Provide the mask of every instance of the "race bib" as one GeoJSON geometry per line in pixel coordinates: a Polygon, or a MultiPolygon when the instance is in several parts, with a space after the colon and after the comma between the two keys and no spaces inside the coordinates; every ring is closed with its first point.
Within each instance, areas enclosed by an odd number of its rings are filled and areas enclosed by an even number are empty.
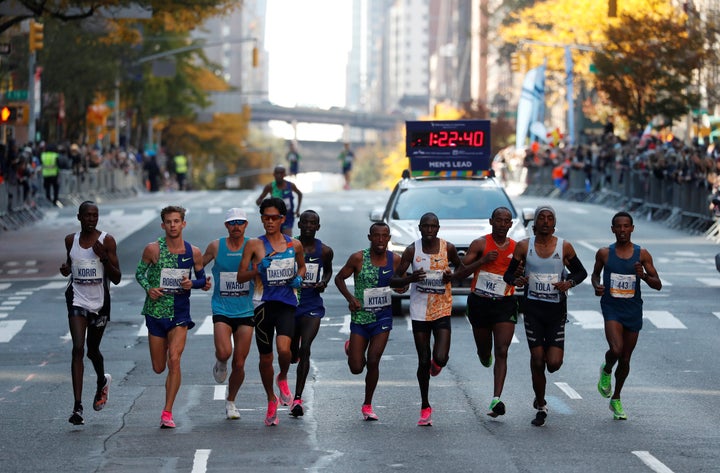
{"type": "Polygon", "coordinates": [[[72,261],[72,269],[73,283],[81,285],[98,285],[103,283],[104,270],[103,266],[98,259],[81,259],[72,261]]]}
{"type": "Polygon", "coordinates": [[[485,297],[502,297],[506,295],[507,285],[503,279],[502,275],[491,273],[484,271],[480,271],[475,285],[474,292],[477,295],[485,297]]]}
{"type": "Polygon", "coordinates": [[[418,293],[437,294],[444,294],[446,291],[446,285],[443,281],[443,271],[437,270],[426,270],[426,276],[425,280],[416,282],[416,289],[418,293]]]}
{"type": "Polygon", "coordinates": [[[267,269],[266,273],[268,286],[275,286],[286,285],[289,279],[293,278],[295,275],[295,263],[294,258],[283,258],[279,259],[272,259],[270,265],[267,269]]]}
{"type": "Polygon", "coordinates": [[[377,312],[391,305],[391,293],[392,291],[390,287],[380,287],[376,288],[368,288],[363,290],[363,309],[370,312],[377,312]]]}
{"type": "Polygon", "coordinates": [[[530,273],[528,287],[528,298],[552,302],[559,302],[560,298],[560,292],[555,288],[554,284],[559,282],[559,274],[530,273]]]}
{"type": "Polygon", "coordinates": [[[635,296],[636,275],[632,274],[626,274],[610,273],[610,293],[611,297],[620,298],[631,298],[635,296]]]}
{"type": "Polygon", "coordinates": [[[220,297],[240,297],[249,295],[250,282],[249,281],[241,283],[237,281],[237,272],[220,272],[219,290],[220,297]]]}
{"type": "Polygon", "coordinates": [[[316,285],[319,281],[320,264],[316,263],[306,263],[306,272],[303,280],[302,287],[312,287],[316,285]]]}
{"type": "Polygon", "coordinates": [[[181,284],[183,276],[190,277],[190,268],[162,268],[160,276],[160,289],[166,294],[180,294],[186,291],[182,288],[181,284]]]}

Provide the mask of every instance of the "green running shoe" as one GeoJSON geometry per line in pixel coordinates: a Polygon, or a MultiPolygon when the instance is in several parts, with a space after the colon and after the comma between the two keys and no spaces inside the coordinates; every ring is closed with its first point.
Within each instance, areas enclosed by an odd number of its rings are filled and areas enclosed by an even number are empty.
{"type": "Polygon", "coordinates": [[[486,415],[493,417],[493,418],[505,414],[506,410],[504,403],[498,398],[493,398],[489,406],[489,411],[486,415]]]}
{"type": "Polygon", "coordinates": [[[612,377],[611,373],[607,373],[604,368],[605,368],[605,363],[602,363],[600,370],[600,376],[597,387],[599,392],[603,397],[608,398],[611,396],[612,388],[612,377]]]}
{"type": "Polygon", "coordinates": [[[620,399],[611,399],[609,405],[609,409],[613,412],[613,416],[615,420],[627,420],[627,416],[624,411],[620,399]]]}
{"type": "Polygon", "coordinates": [[[491,367],[493,362],[493,358],[492,354],[486,359],[482,359],[484,358],[480,357],[480,361],[483,366],[487,368],[491,367]]]}

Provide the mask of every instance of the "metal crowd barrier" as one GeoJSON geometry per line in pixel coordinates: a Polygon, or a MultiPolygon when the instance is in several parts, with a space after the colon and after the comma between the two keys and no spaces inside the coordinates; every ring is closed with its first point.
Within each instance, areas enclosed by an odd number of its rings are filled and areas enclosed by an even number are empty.
{"type": "MultiPolygon", "coordinates": [[[[76,206],[86,200],[102,201],[110,199],[134,196],[145,191],[143,174],[141,170],[131,169],[127,170],[111,168],[97,168],[78,175],[69,170],[60,170],[58,178],[59,188],[59,201],[64,205],[76,206]]],[[[20,184],[6,182],[0,183],[0,231],[13,229],[43,218],[42,209],[53,205],[46,200],[42,177],[37,177],[33,183],[37,193],[33,197],[31,188],[25,196],[23,188],[20,184]]]]}
{"type": "Polygon", "coordinates": [[[632,212],[636,218],[645,217],[650,220],[661,221],[672,228],[682,229],[694,234],[704,233],[707,237],[720,243],[720,224],[709,209],[711,191],[705,181],[692,180],[679,182],[645,169],[632,169],[620,166],[603,172],[594,169],[588,182],[584,169],[570,168],[568,176],[568,184],[565,190],[556,188],[552,180],[552,166],[528,167],[526,194],[589,202],[632,212]]]}

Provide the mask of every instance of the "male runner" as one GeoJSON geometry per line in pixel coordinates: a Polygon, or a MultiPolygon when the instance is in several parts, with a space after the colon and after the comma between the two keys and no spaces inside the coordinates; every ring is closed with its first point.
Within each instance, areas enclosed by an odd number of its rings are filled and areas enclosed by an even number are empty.
{"type": "Polygon", "coordinates": [[[440,228],[438,217],[433,213],[425,213],[418,222],[421,238],[406,248],[390,282],[390,287],[404,287],[410,284],[410,311],[413,335],[418,358],[417,376],[421,397],[420,417],[417,426],[432,426],[432,408],[429,403],[429,376],[437,376],[448,361],[451,335],[452,297],[450,280],[454,277],[449,264],[460,269],[462,265],[454,244],[436,237],[440,228]],[[431,350],[431,335],[435,339],[431,350]],[[408,268],[412,268],[412,273],[406,274],[408,268]]]}
{"type": "Polygon", "coordinates": [[[653,263],[652,257],[648,251],[631,242],[631,235],[634,230],[633,218],[628,212],[617,212],[612,219],[611,230],[616,239],[616,243],[598,250],[591,279],[596,295],[601,297],[600,303],[604,320],[604,329],[609,348],[605,354],[605,362],[601,365],[598,389],[601,395],[606,398],[611,397],[609,406],[615,420],[626,420],[627,416],[621,403],[620,394],[630,370],[630,359],[637,342],[643,319],[641,291],[641,280],[646,282],[652,289],[659,290],[663,287],[653,263]],[[611,383],[612,369],[616,362],[618,366],[615,373],[616,385],[613,393],[611,383]],[[600,277],[603,272],[602,283],[600,277]]]}
{"type": "Polygon", "coordinates": [[[290,346],[294,331],[294,322],[295,312],[298,301],[296,291],[301,285],[306,272],[303,247],[299,241],[283,234],[280,229],[286,217],[287,209],[283,200],[276,197],[264,199],[260,205],[260,212],[265,234],[247,242],[238,270],[237,281],[242,283],[254,280],[255,288],[253,296],[256,344],[259,352],[259,368],[268,403],[265,421],[266,426],[278,425],[277,404],[289,405],[294,400],[286,379],[291,359],[290,346]],[[280,392],[280,400],[273,392],[273,337],[275,333],[276,337],[279,371],[276,381],[280,392]]]}
{"type": "Polygon", "coordinates": [[[316,233],[320,228],[320,217],[314,210],[306,210],[300,216],[298,224],[300,231],[299,241],[303,244],[306,270],[299,296],[299,302],[295,315],[295,328],[291,346],[292,360],[298,362],[296,381],[296,387],[290,413],[294,417],[302,416],[304,412],[302,397],[310,366],[311,345],[318,332],[321,320],[326,315],[322,295],[332,276],[332,262],[334,254],[332,249],[315,237],[316,233]]]}
{"type": "Polygon", "coordinates": [[[285,180],[286,174],[285,166],[279,165],[274,168],[274,180],[266,185],[255,203],[259,206],[263,200],[268,194],[272,197],[276,197],[283,200],[287,209],[287,213],[281,229],[284,234],[291,236],[294,225],[294,218],[300,215],[300,209],[302,198],[302,193],[293,182],[285,180]],[[297,205],[295,207],[293,194],[297,194],[297,205]]]}
{"type": "Polygon", "coordinates": [[[65,236],[66,260],[60,267],[60,273],[65,277],[72,276],[65,292],[70,332],[73,344],[72,351],[71,371],[74,399],[74,406],[69,422],[75,425],[84,425],[82,399],[84,367],[83,359],[85,342],[87,336],[87,356],[91,360],[97,376],[97,387],[93,405],[94,410],[99,411],[103,409],[108,399],[111,375],[104,372],[104,359],[99,347],[110,316],[111,303],[108,280],[117,285],[121,279],[121,272],[117,254],[116,242],[113,236],[97,229],[99,211],[95,202],[85,201],[79,205],[77,217],[81,226],[81,231],[65,236]]]}
{"type": "Polygon", "coordinates": [[[368,236],[370,247],[352,254],[333,280],[336,286],[348,302],[351,314],[350,339],[345,342],[345,350],[348,357],[348,364],[352,374],[360,374],[366,366],[365,395],[361,411],[365,421],[375,421],[379,418],[373,411],[372,400],[379,378],[379,364],[392,328],[391,291],[389,282],[400,262],[400,257],[387,249],[390,238],[390,231],[387,224],[376,222],[371,225],[368,236]],[[354,279],[354,294],[348,290],[345,280],[352,275],[354,279]]]}
{"type": "Polygon", "coordinates": [[[541,205],[536,209],[533,229],[536,234],[517,243],[509,266],[504,275],[504,281],[512,286],[525,286],[524,322],[531,358],[530,362],[533,388],[535,395],[533,406],[537,411],[531,423],[536,426],[544,425],[548,410],[545,398],[546,383],[545,368],[550,373],[557,371],[562,365],[564,352],[565,326],[567,315],[567,291],[584,280],[587,274],[571,243],[554,235],[556,220],[555,211],[551,206],[541,205]],[[524,268],[524,275],[517,275],[516,270],[521,264],[524,268]],[[569,269],[569,274],[565,273],[565,268],[569,269]]]}
{"type": "Polygon", "coordinates": [[[173,405],[181,384],[181,357],[185,346],[188,330],[195,326],[190,314],[190,290],[204,288],[206,281],[203,265],[203,257],[199,248],[184,241],[182,233],[186,225],[185,216],[186,210],[179,206],[168,206],[161,210],[161,226],[166,235],[146,245],[136,271],[136,280],[147,293],[142,311],[146,322],[151,360],[153,369],[159,375],[167,368],[165,403],[161,416],[161,428],[175,428],[172,412],[173,405]],[[196,280],[190,280],[190,272],[194,269],[196,280]]]}
{"type": "Polygon", "coordinates": [[[518,311],[518,304],[514,293],[515,287],[504,282],[503,277],[510,263],[517,242],[506,236],[512,225],[512,214],[507,207],[498,207],[493,212],[489,221],[492,228],[492,233],[476,239],[471,243],[466,254],[463,258],[463,263],[474,275],[467,301],[467,318],[472,326],[478,356],[482,365],[489,368],[493,363],[493,343],[495,357],[493,398],[490,402],[488,416],[495,417],[506,414],[506,407],[500,398],[507,372],[507,357],[517,321],[518,311]]]}
{"type": "Polygon", "coordinates": [[[246,243],[250,239],[244,236],[248,221],[245,211],[239,208],[232,208],[227,211],[224,224],[229,236],[213,240],[208,246],[203,256],[203,263],[206,267],[213,259],[212,276],[215,282],[211,302],[213,317],[213,328],[216,360],[213,369],[213,375],[216,382],[221,385],[227,377],[227,362],[232,354],[232,371],[229,379],[225,410],[227,419],[239,419],[240,415],[235,403],[236,396],[245,378],[245,363],[251,345],[253,330],[252,282],[237,283],[237,271],[246,243]]]}

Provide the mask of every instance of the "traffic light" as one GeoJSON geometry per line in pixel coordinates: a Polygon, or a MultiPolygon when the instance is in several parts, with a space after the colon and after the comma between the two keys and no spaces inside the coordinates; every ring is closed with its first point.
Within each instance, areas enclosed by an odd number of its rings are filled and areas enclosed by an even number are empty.
{"type": "Polygon", "coordinates": [[[17,118],[17,107],[3,106],[0,110],[0,123],[5,124],[14,123],[17,118]]]}
{"type": "Polygon", "coordinates": [[[44,25],[33,20],[30,21],[29,38],[29,48],[30,52],[34,52],[43,49],[44,43],[44,25]]]}
{"type": "Polygon", "coordinates": [[[510,60],[510,65],[511,71],[515,72],[519,72],[521,67],[520,62],[520,58],[517,52],[513,52],[511,55],[510,60]]]}
{"type": "Polygon", "coordinates": [[[259,64],[259,51],[257,47],[258,46],[254,46],[252,52],[252,66],[253,68],[257,68],[259,64]]]}

